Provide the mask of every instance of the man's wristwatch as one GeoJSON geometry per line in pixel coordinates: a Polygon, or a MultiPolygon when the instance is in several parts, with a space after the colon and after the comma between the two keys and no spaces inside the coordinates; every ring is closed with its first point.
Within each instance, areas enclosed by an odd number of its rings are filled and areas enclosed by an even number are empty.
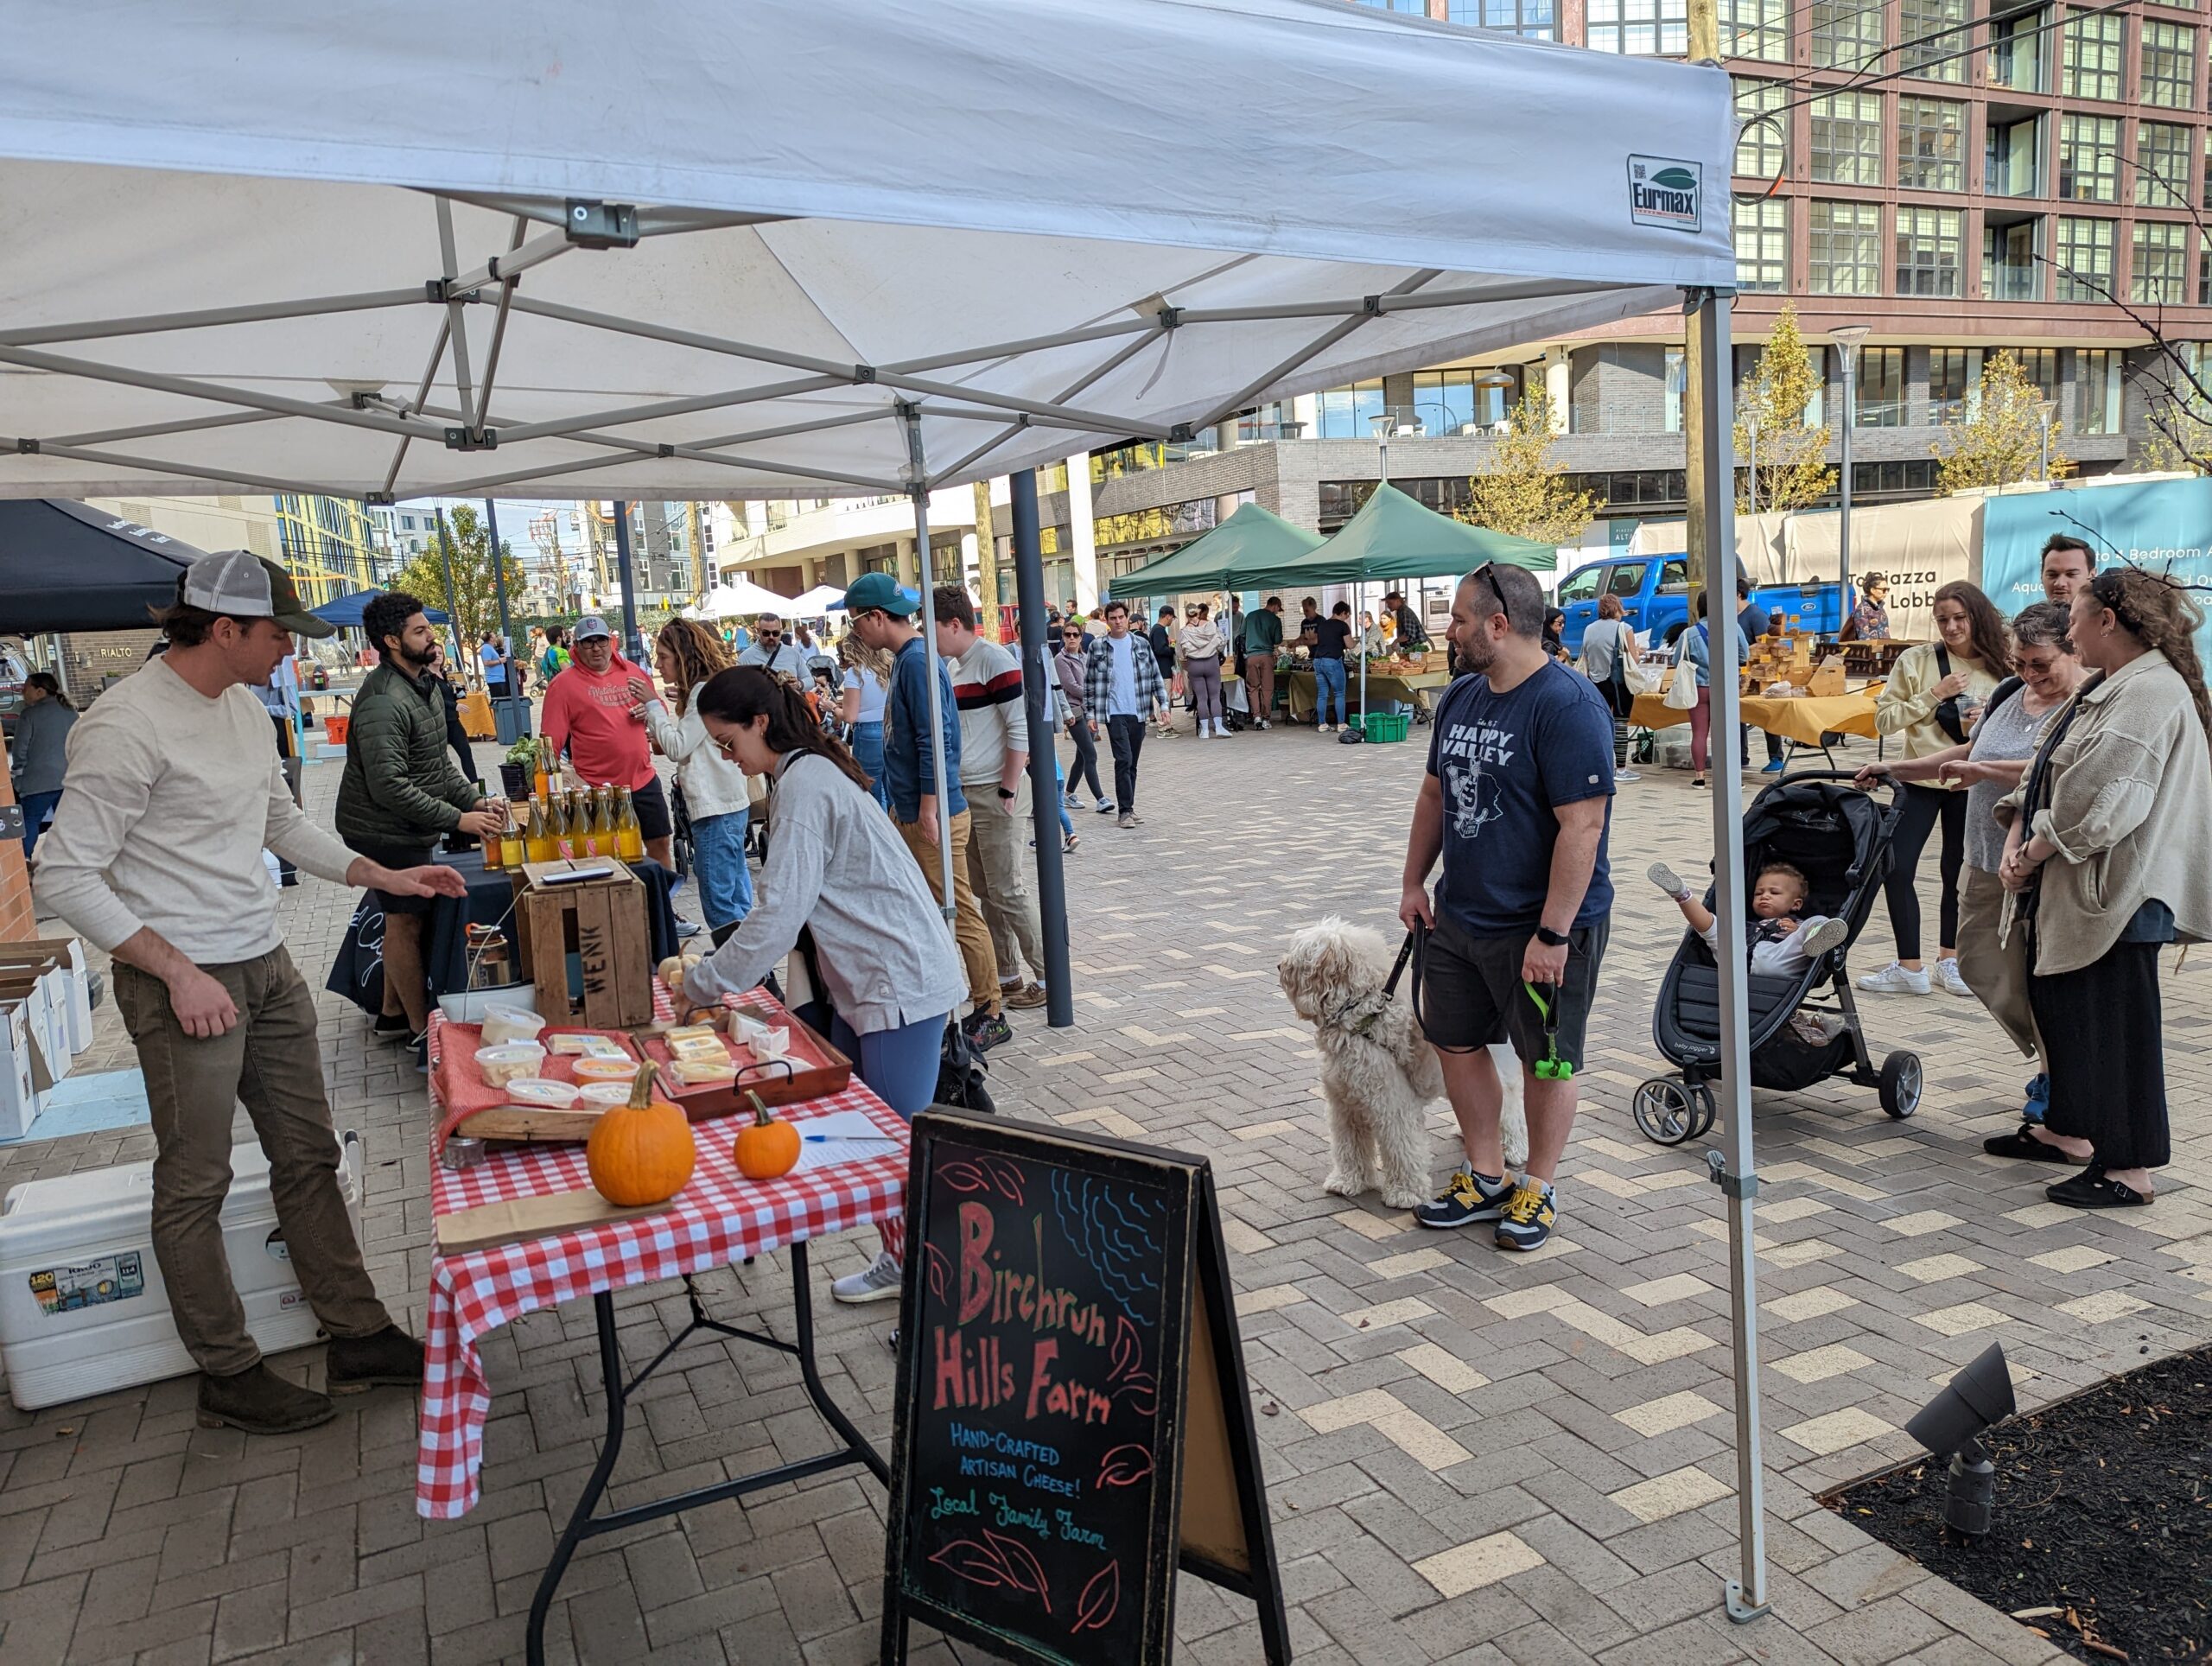
{"type": "Polygon", "coordinates": [[[997,788],[997,792],[1000,798],[1003,800],[1012,800],[1017,796],[1015,791],[1001,784],[997,788]]]}
{"type": "Polygon", "coordinates": [[[1554,931],[1540,924],[1535,932],[1536,938],[1547,946],[1555,947],[1567,945],[1570,941],[1567,934],[1554,931]]]}

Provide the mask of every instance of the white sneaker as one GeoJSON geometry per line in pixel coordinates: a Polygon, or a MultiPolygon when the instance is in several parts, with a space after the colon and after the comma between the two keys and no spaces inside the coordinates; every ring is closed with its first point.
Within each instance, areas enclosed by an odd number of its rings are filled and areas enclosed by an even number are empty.
{"type": "Polygon", "coordinates": [[[1956,996],[1971,996],[1973,992],[1961,973],[1955,958],[1947,957],[1938,959],[1935,970],[1935,986],[1948,994],[1956,996]]]}
{"type": "Polygon", "coordinates": [[[1669,866],[1662,862],[1655,862],[1647,869],[1648,876],[1653,883],[1671,899],[1680,900],[1692,895],[1690,889],[1669,866]]]}
{"type": "Polygon", "coordinates": [[[1808,957],[1816,960],[1831,951],[1844,945],[1848,940],[1850,929],[1847,920],[1831,916],[1804,935],[1803,946],[1808,957]]]}
{"type": "Polygon", "coordinates": [[[1633,782],[1641,780],[1643,777],[1638,772],[1630,769],[1617,769],[1614,777],[1616,782],[1633,782]]]}
{"type": "Polygon", "coordinates": [[[904,1279],[899,1263],[887,1250],[880,1252],[872,1265],[864,1271],[836,1280],[831,1287],[834,1298],[842,1303],[861,1304],[899,1297],[904,1279]]]}
{"type": "Polygon", "coordinates": [[[1894,961],[1878,971],[1863,976],[1857,980],[1857,987],[1863,991],[1875,993],[1907,993],[1924,995],[1931,991],[1931,980],[1926,970],[1915,970],[1904,967],[1900,962],[1894,961]]]}

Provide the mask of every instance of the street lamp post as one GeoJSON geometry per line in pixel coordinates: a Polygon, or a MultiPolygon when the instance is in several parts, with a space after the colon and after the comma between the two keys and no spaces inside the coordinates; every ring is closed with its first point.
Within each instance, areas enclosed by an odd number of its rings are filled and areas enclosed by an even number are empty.
{"type": "Polygon", "coordinates": [[[1758,442],[1759,436],[1756,411],[1746,410],[1744,417],[1748,456],[1746,481],[1748,513],[1755,517],[1758,512],[1757,470],[1758,467],[1758,442]]]}
{"type": "Polygon", "coordinates": [[[2055,402],[2046,400],[2039,402],[2037,407],[2040,428],[2039,478],[2047,483],[2050,478],[2050,430],[2056,410],[2055,402]]]}
{"type": "Polygon", "coordinates": [[[1831,331],[1831,337],[1841,354],[1844,400],[1840,442],[1840,515],[1839,535],[1840,611],[1839,631],[1850,617],[1850,535],[1853,481],[1852,437],[1855,422],[1855,367],[1858,351],[1871,330],[1871,326],[1846,326],[1831,331]]]}

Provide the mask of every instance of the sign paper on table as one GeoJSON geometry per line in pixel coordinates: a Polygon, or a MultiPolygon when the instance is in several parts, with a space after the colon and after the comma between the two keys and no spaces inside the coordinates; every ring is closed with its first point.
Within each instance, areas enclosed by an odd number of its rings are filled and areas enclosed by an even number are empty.
{"type": "Polygon", "coordinates": [[[895,1136],[884,1134],[864,1112],[845,1111],[791,1122],[803,1139],[798,1169],[805,1170],[880,1158],[898,1144],[895,1136]]]}

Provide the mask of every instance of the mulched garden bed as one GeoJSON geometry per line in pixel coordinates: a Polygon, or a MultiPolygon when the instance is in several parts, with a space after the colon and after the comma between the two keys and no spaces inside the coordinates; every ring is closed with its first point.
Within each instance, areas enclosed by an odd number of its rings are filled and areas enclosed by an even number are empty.
{"type": "Polygon", "coordinates": [[[2212,1662],[2212,1346],[2175,1356],[1996,1426],[1984,1440],[1998,1471],[1993,1529],[1978,1546],[1956,1542],[1942,1524],[1947,1466],[1927,1459],[1853,1485],[1822,1500],[1863,1530],[2088,1662],[2212,1662]]]}

